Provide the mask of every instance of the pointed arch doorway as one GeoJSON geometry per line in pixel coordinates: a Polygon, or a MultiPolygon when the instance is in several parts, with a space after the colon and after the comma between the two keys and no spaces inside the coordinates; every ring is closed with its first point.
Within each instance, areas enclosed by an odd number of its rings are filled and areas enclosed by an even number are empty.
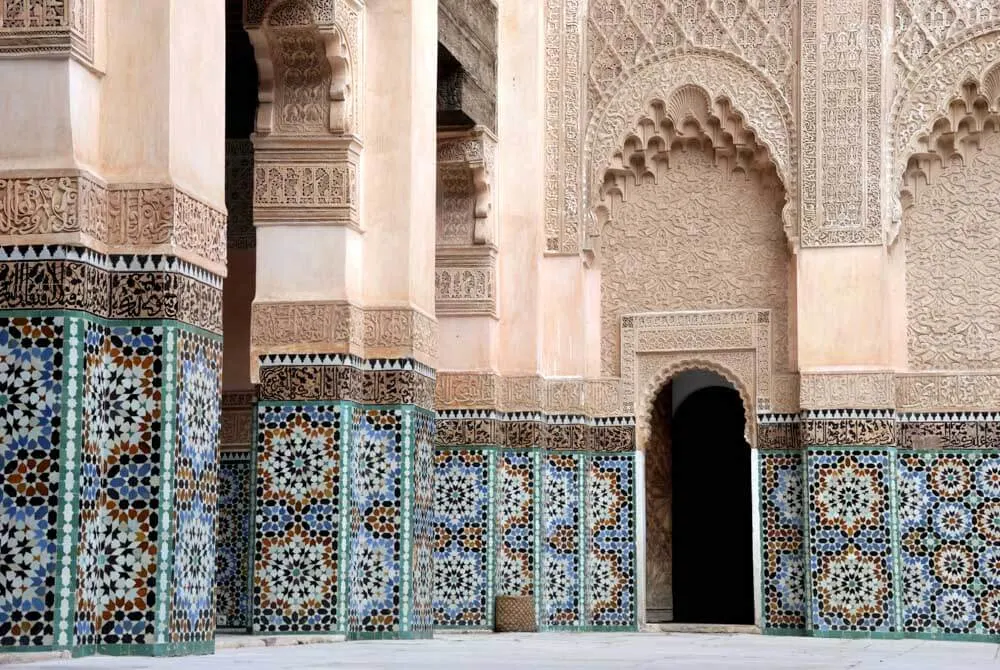
{"type": "Polygon", "coordinates": [[[647,623],[751,624],[755,623],[752,452],[745,438],[747,415],[743,397],[733,384],[709,369],[692,369],[679,372],[661,387],[653,403],[645,455],[646,515],[646,619],[647,623]]]}

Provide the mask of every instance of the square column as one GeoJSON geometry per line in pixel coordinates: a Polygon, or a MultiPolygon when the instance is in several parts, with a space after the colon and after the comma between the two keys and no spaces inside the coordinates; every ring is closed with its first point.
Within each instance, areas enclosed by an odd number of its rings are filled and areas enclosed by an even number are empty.
{"type": "Polygon", "coordinates": [[[13,560],[3,568],[10,591],[9,609],[0,613],[0,629],[4,644],[25,650],[70,649],[75,653],[162,655],[211,652],[214,648],[214,563],[202,560],[205,551],[214,551],[221,359],[219,309],[202,311],[184,296],[201,293],[221,298],[218,278],[178,260],[155,256],[106,256],[65,246],[0,247],[0,279],[14,290],[2,296],[0,322],[2,328],[0,390],[9,427],[1,434],[3,482],[0,498],[13,560]]]}
{"type": "Polygon", "coordinates": [[[434,415],[430,409],[434,386],[433,371],[409,359],[365,360],[352,355],[270,355],[260,359],[261,399],[257,416],[254,579],[251,618],[254,631],[277,633],[345,633],[349,639],[411,639],[431,636],[432,621],[433,463],[434,415]]]}

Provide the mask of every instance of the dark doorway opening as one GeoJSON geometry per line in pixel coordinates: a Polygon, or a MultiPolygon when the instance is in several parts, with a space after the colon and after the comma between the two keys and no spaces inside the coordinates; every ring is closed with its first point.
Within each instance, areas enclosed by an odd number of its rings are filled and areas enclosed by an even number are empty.
{"type": "Polygon", "coordinates": [[[647,587],[664,591],[669,570],[669,598],[659,596],[659,602],[669,601],[669,608],[653,607],[654,593],[647,596],[647,617],[649,622],[720,624],[750,624],[754,623],[751,451],[744,438],[745,419],[743,402],[737,390],[717,375],[698,371],[681,374],[663,389],[655,405],[653,433],[647,455],[647,488],[653,492],[654,502],[647,493],[647,542],[653,552],[649,557],[647,571],[658,576],[659,585],[647,578],[647,587]],[[650,477],[668,480],[655,482],[650,477]]]}

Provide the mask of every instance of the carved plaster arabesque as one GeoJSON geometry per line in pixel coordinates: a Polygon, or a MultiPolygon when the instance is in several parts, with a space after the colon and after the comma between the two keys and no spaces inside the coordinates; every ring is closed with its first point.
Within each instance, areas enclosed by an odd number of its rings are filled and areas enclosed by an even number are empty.
{"type": "Polygon", "coordinates": [[[1000,21],[990,21],[957,33],[935,48],[923,60],[921,68],[912,71],[898,85],[889,120],[891,149],[886,152],[887,169],[890,173],[887,237],[890,244],[896,240],[902,222],[903,208],[900,198],[905,189],[904,176],[911,157],[925,153],[920,146],[933,136],[933,124],[939,119],[951,118],[950,103],[961,96],[963,85],[972,81],[982,87],[992,66],[1000,61],[1000,21]]]}
{"type": "MultiPolygon", "coordinates": [[[[650,414],[652,398],[663,384],[650,386],[650,382],[661,370],[674,365],[682,366],[691,361],[707,361],[726,372],[737,387],[743,389],[750,430],[754,413],[772,411],[771,387],[772,369],[771,344],[771,311],[755,309],[650,313],[624,315],[621,319],[621,389],[622,413],[628,415],[640,410],[650,414]],[[662,338],[651,338],[646,336],[662,332],[662,338]],[[641,346],[644,341],[651,343],[647,349],[641,346]],[[669,333],[684,333],[678,337],[669,333]],[[740,329],[744,333],[734,335],[740,329]]],[[[642,421],[636,424],[648,429],[648,422],[642,421]]]]}
{"type": "Polygon", "coordinates": [[[438,170],[435,285],[436,313],[441,316],[487,316],[496,318],[498,313],[497,258],[495,219],[492,204],[492,190],[496,153],[496,138],[488,129],[478,126],[468,130],[439,132],[437,140],[437,166],[438,170]]]}
{"type": "Polygon", "coordinates": [[[89,173],[77,171],[0,177],[0,234],[7,236],[11,243],[78,243],[103,253],[151,253],[175,255],[220,275],[224,274],[226,258],[226,215],[211,205],[171,185],[155,184],[105,184],[89,173]]]}
{"type": "Polygon", "coordinates": [[[715,352],[700,352],[694,356],[687,354],[647,354],[640,357],[639,366],[640,374],[648,381],[640,392],[636,406],[642,414],[636,416],[636,445],[638,450],[644,450],[653,427],[655,404],[658,395],[673,378],[686,371],[703,370],[713,372],[732,384],[739,393],[744,409],[744,437],[750,447],[756,447],[756,425],[754,405],[754,390],[752,380],[754,375],[753,351],[719,351],[715,352]]]}
{"type": "Polygon", "coordinates": [[[722,170],[717,166],[713,150],[697,145],[671,154],[672,166],[659,172],[655,184],[650,178],[634,188],[626,201],[617,202],[615,218],[606,222],[601,239],[601,374],[628,376],[620,366],[624,335],[619,331],[622,313],[704,310],[741,310],[750,306],[771,310],[775,371],[785,373],[794,370],[789,303],[789,254],[780,223],[781,189],[767,187],[774,184],[773,169],[769,176],[722,170]]]}
{"type": "Polygon", "coordinates": [[[805,410],[818,409],[887,409],[895,407],[896,399],[894,373],[889,371],[875,372],[818,372],[802,373],[800,377],[801,391],[800,400],[801,408],[805,410]]]}
{"type": "Polygon", "coordinates": [[[488,409],[506,412],[530,412],[554,414],[580,414],[592,417],[608,417],[621,415],[619,387],[620,379],[545,378],[540,376],[502,376],[494,372],[438,372],[435,406],[439,409],[488,409]]]}
{"type": "Polygon", "coordinates": [[[299,136],[321,133],[362,136],[363,109],[361,92],[363,88],[361,60],[363,39],[363,2],[359,0],[245,0],[244,23],[255,51],[260,81],[257,133],[299,136]]]}
{"type": "Polygon", "coordinates": [[[882,216],[883,20],[882,0],[802,0],[800,97],[801,103],[801,246],[881,245],[884,239],[882,216]]]}
{"type": "MultiPolygon", "coordinates": [[[[752,66],[727,53],[710,49],[693,48],[664,53],[612,88],[606,101],[596,108],[587,128],[584,159],[589,168],[589,177],[585,185],[584,197],[591,208],[599,205],[599,186],[609,162],[635,128],[638,113],[649,108],[652,101],[668,101],[677,89],[689,84],[705,90],[710,101],[725,100],[730,108],[738,112],[758,143],[766,147],[787,193],[795,193],[797,181],[796,155],[794,151],[795,131],[790,109],[778,90],[752,66]]],[[[787,236],[792,244],[796,243],[798,231],[794,200],[790,198],[781,215],[787,236]]]]}
{"type": "Polygon", "coordinates": [[[306,302],[263,302],[252,305],[251,332],[251,348],[254,361],[261,355],[281,353],[350,353],[367,358],[412,358],[433,367],[437,357],[437,330],[435,320],[413,308],[377,307],[363,308],[344,301],[310,301],[306,302]]]}
{"type": "Polygon", "coordinates": [[[764,182],[774,181],[774,166],[767,147],[758,143],[754,132],[745,126],[743,118],[724,98],[713,102],[703,87],[689,84],[676,88],[665,101],[653,100],[644,114],[633,125],[633,130],[624,137],[622,145],[617,147],[595,185],[597,199],[595,209],[597,228],[590,237],[598,237],[605,224],[615,218],[615,203],[628,200],[630,192],[649,182],[658,183],[666,171],[682,160],[685,151],[701,148],[712,152],[713,163],[729,173],[760,176],[764,182]]]}
{"type": "Polygon", "coordinates": [[[34,57],[71,56],[89,67],[94,67],[95,35],[94,0],[4,0],[0,5],[0,58],[9,57],[21,58],[34,57]]]}
{"type": "MultiPolygon", "coordinates": [[[[740,3],[706,3],[691,0],[669,4],[660,0],[589,0],[586,62],[588,82],[586,113],[588,124],[581,165],[603,167],[603,162],[611,155],[610,146],[620,143],[625,127],[635,113],[655,98],[666,99],[666,91],[643,90],[658,85],[675,87],[689,82],[707,88],[713,100],[725,97],[734,108],[748,113],[747,124],[759,133],[759,140],[769,148],[788,193],[796,193],[797,170],[793,148],[795,137],[791,100],[795,71],[794,26],[798,0],[752,0],[740,3]],[[745,71],[732,77],[732,69],[745,71]]],[[[571,212],[576,200],[582,200],[589,207],[580,214],[589,221],[594,175],[590,174],[578,190],[564,190],[565,210],[571,212]]],[[[552,241],[558,220],[547,215],[560,209],[553,199],[560,189],[551,174],[546,179],[546,238],[552,241]]],[[[581,244],[575,222],[567,216],[562,224],[560,245],[564,252],[576,252],[581,244]]],[[[797,240],[798,218],[793,198],[783,217],[790,240],[797,240]]],[[[551,54],[560,50],[559,32],[546,31],[546,51],[551,54]]],[[[564,159],[563,171],[567,176],[583,170],[580,163],[564,159]]],[[[547,128],[546,150],[561,140],[557,130],[547,128]]],[[[565,126],[577,121],[567,116],[565,126]]],[[[550,241],[548,251],[558,251],[550,241]]]]}
{"type": "Polygon", "coordinates": [[[948,412],[995,411],[1000,405],[1000,372],[937,372],[896,374],[896,407],[899,412],[948,412]]]}

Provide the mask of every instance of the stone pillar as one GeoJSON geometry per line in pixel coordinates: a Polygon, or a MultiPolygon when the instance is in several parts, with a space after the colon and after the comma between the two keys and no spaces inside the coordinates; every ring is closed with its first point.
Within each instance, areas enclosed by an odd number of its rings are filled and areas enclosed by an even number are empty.
{"type": "Polygon", "coordinates": [[[437,327],[434,317],[434,84],[436,16],[413,3],[369,6],[355,0],[339,3],[249,0],[245,6],[245,20],[261,74],[260,104],[254,138],[254,222],[257,232],[257,277],[251,328],[251,348],[257,359],[260,400],[257,412],[254,575],[250,624],[256,632],[345,633],[352,639],[428,637],[431,633],[432,561],[433,396],[437,327]]]}
{"type": "Polygon", "coordinates": [[[801,109],[801,224],[797,271],[798,351],[801,376],[801,437],[805,485],[806,629],[813,635],[887,635],[900,633],[897,619],[900,577],[896,573],[892,503],[897,426],[894,408],[891,298],[895,293],[887,277],[885,174],[883,164],[884,122],[891,83],[887,36],[891,18],[882,0],[811,1],[802,4],[801,109]]]}
{"type": "Polygon", "coordinates": [[[225,270],[225,213],[223,193],[223,8],[221,3],[192,16],[174,1],[150,3],[95,2],[45,3],[32,0],[0,1],[0,87],[12,95],[0,115],[5,137],[4,173],[0,175],[0,362],[0,393],[6,425],[0,433],[0,533],[7,543],[0,566],[5,589],[0,641],[7,650],[66,649],[78,654],[156,655],[212,652],[214,645],[213,560],[214,540],[221,362],[221,283],[225,270]]]}

